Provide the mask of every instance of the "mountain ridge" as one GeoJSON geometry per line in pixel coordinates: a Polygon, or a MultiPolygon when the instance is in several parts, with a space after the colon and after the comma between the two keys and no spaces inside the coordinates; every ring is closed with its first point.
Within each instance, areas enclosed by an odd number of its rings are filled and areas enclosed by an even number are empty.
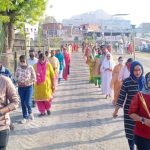
{"type": "Polygon", "coordinates": [[[100,23],[104,20],[109,20],[113,18],[112,15],[108,14],[108,13],[101,9],[98,10],[87,12],[77,15],[72,16],[70,19],[64,19],[63,18],[62,23],[66,25],[72,24],[76,25],[89,23],[98,24],[102,24],[100,23]]]}

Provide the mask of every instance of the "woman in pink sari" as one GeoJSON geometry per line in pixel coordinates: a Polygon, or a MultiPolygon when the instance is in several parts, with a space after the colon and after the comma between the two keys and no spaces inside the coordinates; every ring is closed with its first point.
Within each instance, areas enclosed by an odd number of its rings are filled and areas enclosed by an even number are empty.
{"type": "Polygon", "coordinates": [[[63,52],[65,61],[65,67],[63,71],[63,77],[66,81],[68,79],[69,71],[70,67],[69,69],[70,65],[70,55],[67,50],[67,49],[64,48],[64,54],[63,52]]]}

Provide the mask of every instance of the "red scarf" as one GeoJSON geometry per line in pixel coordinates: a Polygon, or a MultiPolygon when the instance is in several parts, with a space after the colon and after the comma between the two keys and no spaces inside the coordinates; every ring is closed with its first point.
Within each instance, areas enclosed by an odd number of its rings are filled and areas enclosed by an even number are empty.
{"type": "Polygon", "coordinates": [[[37,67],[37,75],[36,73],[37,79],[36,83],[39,84],[45,81],[46,77],[46,70],[47,62],[45,61],[42,65],[38,60],[37,67]]]}

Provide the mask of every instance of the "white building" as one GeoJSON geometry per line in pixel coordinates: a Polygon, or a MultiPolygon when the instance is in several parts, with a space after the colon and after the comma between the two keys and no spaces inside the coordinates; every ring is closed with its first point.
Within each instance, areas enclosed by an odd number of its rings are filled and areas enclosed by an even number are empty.
{"type": "Polygon", "coordinates": [[[38,30],[38,24],[36,25],[25,24],[25,31],[28,36],[31,40],[35,40],[36,36],[37,38],[38,30]]]}

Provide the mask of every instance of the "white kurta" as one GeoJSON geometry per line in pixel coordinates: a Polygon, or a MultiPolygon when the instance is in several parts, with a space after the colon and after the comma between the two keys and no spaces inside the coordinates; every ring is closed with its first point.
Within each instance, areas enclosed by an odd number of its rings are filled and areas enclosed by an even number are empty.
{"type": "Polygon", "coordinates": [[[109,61],[105,59],[102,64],[101,66],[102,80],[102,84],[101,89],[102,87],[102,93],[106,95],[111,95],[112,91],[110,84],[111,84],[112,76],[112,71],[107,70],[105,69],[109,69],[108,68],[113,70],[114,63],[112,62],[114,61],[109,61]]]}
{"type": "Polygon", "coordinates": [[[120,45],[118,51],[118,53],[119,55],[123,55],[123,45],[120,45]]]}

